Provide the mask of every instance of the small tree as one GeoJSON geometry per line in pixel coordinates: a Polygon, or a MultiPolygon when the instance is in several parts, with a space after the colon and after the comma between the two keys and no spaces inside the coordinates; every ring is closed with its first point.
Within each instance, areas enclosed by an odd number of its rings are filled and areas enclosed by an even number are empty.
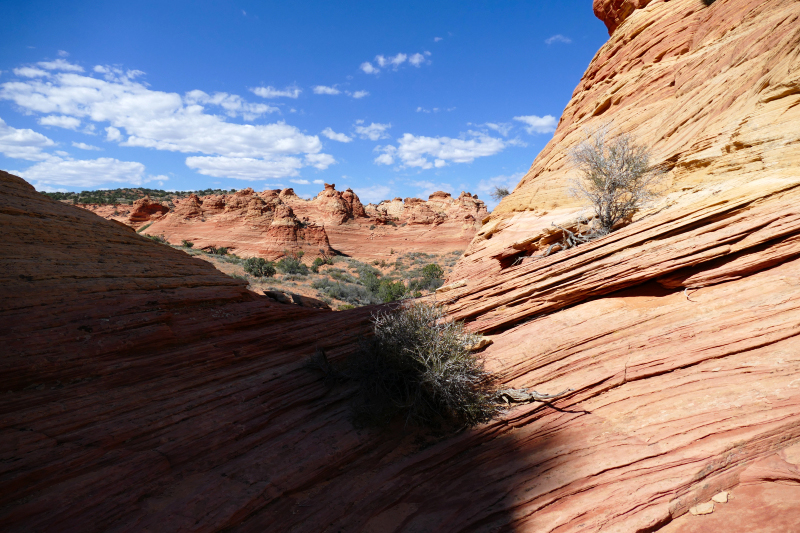
{"type": "Polygon", "coordinates": [[[276,269],[273,263],[262,258],[255,257],[246,259],[243,263],[244,270],[248,273],[256,277],[272,277],[276,274],[276,269]]]}
{"type": "Polygon", "coordinates": [[[496,186],[490,193],[490,195],[494,200],[499,201],[510,194],[508,188],[496,186]]]}
{"type": "Polygon", "coordinates": [[[581,174],[580,179],[572,181],[571,194],[588,202],[595,213],[595,232],[600,236],[610,233],[617,223],[631,218],[633,214],[645,204],[658,196],[657,189],[663,174],[657,167],[651,166],[650,162],[652,155],[650,149],[636,143],[632,136],[625,134],[610,136],[607,125],[596,130],[588,132],[585,140],[570,152],[570,159],[581,174]]]}

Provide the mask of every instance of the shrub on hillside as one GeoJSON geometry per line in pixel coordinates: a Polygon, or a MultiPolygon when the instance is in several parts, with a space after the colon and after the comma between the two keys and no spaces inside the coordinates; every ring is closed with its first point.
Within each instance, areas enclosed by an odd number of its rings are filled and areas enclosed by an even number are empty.
{"type": "Polygon", "coordinates": [[[244,260],[243,265],[245,272],[256,277],[272,277],[276,274],[276,269],[273,263],[262,258],[254,257],[244,260]]]}
{"type": "Polygon", "coordinates": [[[286,256],[279,260],[276,266],[277,270],[285,274],[292,274],[307,275],[309,270],[307,266],[300,261],[299,257],[293,256],[286,256]]]}
{"type": "Polygon", "coordinates": [[[387,303],[399,300],[404,297],[407,291],[405,284],[401,281],[394,282],[389,279],[382,279],[377,290],[377,296],[382,302],[387,303]]]}
{"type": "Polygon", "coordinates": [[[144,235],[148,238],[158,243],[163,244],[169,244],[165,237],[162,235],[144,235]]]}
{"type": "Polygon", "coordinates": [[[194,245],[194,243],[185,239],[183,239],[181,243],[181,246],[188,248],[192,248],[194,245]]]}
{"type": "Polygon", "coordinates": [[[594,212],[594,235],[602,236],[611,232],[618,223],[631,218],[634,213],[647,203],[657,197],[657,189],[663,172],[649,163],[652,157],[650,149],[635,142],[632,136],[626,134],[610,135],[608,125],[595,130],[587,132],[585,140],[569,153],[570,159],[580,174],[580,179],[573,180],[570,194],[585,201],[594,212]]]}
{"type": "Polygon", "coordinates": [[[467,331],[462,323],[448,320],[441,306],[421,303],[416,303],[388,312],[379,312],[373,319],[374,338],[363,341],[359,350],[347,363],[344,375],[358,383],[358,393],[354,405],[357,421],[371,425],[385,425],[400,416],[410,423],[431,427],[452,426],[471,426],[488,420],[500,412],[494,401],[496,392],[491,375],[484,370],[483,361],[470,351],[470,347],[478,342],[479,337],[467,331]]]}
{"type": "Polygon", "coordinates": [[[211,245],[209,248],[209,253],[215,255],[219,255],[223,256],[227,254],[228,252],[228,247],[218,247],[215,245],[211,245]]]}
{"type": "Polygon", "coordinates": [[[508,188],[496,186],[495,187],[490,194],[490,195],[494,200],[499,201],[510,194],[508,188]]]}

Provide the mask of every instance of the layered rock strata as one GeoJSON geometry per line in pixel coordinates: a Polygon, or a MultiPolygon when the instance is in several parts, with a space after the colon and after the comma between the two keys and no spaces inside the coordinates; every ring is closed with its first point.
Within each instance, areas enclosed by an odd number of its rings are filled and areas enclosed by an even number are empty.
{"type": "Polygon", "coordinates": [[[106,218],[120,221],[151,235],[163,235],[172,245],[187,240],[200,247],[224,246],[242,257],[257,256],[276,260],[289,252],[304,251],[306,263],[322,255],[344,254],[360,260],[386,259],[394,253],[419,252],[440,254],[465,249],[476,233],[487,213],[485,203],[465,191],[457,199],[444,192],[436,192],[426,201],[416,198],[396,199],[365,207],[351,189],[337,191],[334,184],[325,184],[324,190],[311,200],[302,199],[290,188],[257,193],[250,189],[241,190],[231,195],[214,195],[201,198],[195,195],[177,201],[171,210],[148,199],[139,200],[132,206],[82,206],[106,218]]]}
{"type": "Polygon", "coordinates": [[[599,113],[650,141],[664,162],[676,156],[665,201],[606,238],[545,258],[536,258],[552,223],[573,222],[581,207],[545,182],[564,183],[570,176],[562,155],[580,139],[569,119],[563,121],[529,174],[480,231],[445,293],[452,315],[491,335],[483,356],[503,384],[546,392],[575,389],[551,405],[525,404],[511,407],[503,418],[447,438],[415,433],[402,426],[379,432],[356,429],[348,419],[349,386],[327,387],[322,376],[303,368],[303,358],[322,347],[335,362],[352,350],[371,308],[336,313],[273,303],[184,255],[136,236],[130,229],[37,195],[19,179],[0,174],[0,228],[7,245],[0,254],[2,362],[0,408],[0,521],[6,530],[385,531],[660,531],[791,531],[800,529],[800,296],[798,131],[788,121],[800,111],[797,1],[718,0],[708,7],[699,2],[654,0],[624,17],[587,72],[567,110],[592,109],[587,92],[597,98],[606,83],[595,78],[604,70],[627,98],[599,113]],[[689,112],[680,92],[665,107],[657,82],[666,67],[641,59],[679,44],[677,51],[664,54],[678,87],[714,89],[717,99],[689,112]]]}

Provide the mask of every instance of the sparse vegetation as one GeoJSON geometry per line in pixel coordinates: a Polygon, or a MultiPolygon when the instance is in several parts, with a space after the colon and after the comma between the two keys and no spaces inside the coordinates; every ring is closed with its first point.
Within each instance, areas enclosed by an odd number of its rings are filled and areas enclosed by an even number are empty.
{"type": "Polygon", "coordinates": [[[153,223],[154,222],[150,222],[150,223],[144,225],[137,230],[136,231],[141,234],[143,231],[150,227],[153,223]]]}
{"type": "Polygon", "coordinates": [[[159,189],[139,188],[125,188],[121,189],[88,191],[76,192],[41,192],[53,200],[84,204],[130,204],[139,199],[149,196],[153,201],[161,202],[184,198],[192,194],[200,196],[216,194],[233,194],[235,189],[209,189],[194,191],[167,191],[159,189]]]}
{"type": "Polygon", "coordinates": [[[300,251],[296,253],[291,253],[287,251],[284,251],[287,255],[279,260],[276,265],[277,270],[284,274],[296,274],[304,276],[308,275],[310,269],[300,261],[305,252],[300,251]]]}
{"type": "Polygon", "coordinates": [[[632,136],[626,134],[610,135],[608,125],[587,133],[586,139],[570,153],[570,159],[580,174],[580,178],[572,182],[571,194],[587,202],[594,215],[592,232],[598,237],[610,233],[616,225],[631,218],[635,212],[647,203],[657,197],[657,189],[662,173],[657,167],[651,166],[651,151],[646,147],[636,143],[632,136]]]}
{"type": "Polygon", "coordinates": [[[259,278],[268,277],[272,277],[276,274],[276,269],[273,263],[262,258],[255,257],[249,258],[243,261],[243,267],[246,273],[259,278]]]}
{"type": "Polygon", "coordinates": [[[488,420],[499,413],[499,408],[495,402],[496,390],[491,375],[484,370],[483,361],[469,350],[480,338],[467,331],[462,323],[448,320],[441,306],[419,303],[413,303],[389,312],[380,312],[373,319],[374,338],[362,342],[360,349],[348,362],[342,374],[358,383],[358,394],[353,404],[357,422],[369,425],[383,426],[400,416],[408,423],[434,428],[471,426],[488,420]]]}
{"type": "Polygon", "coordinates": [[[181,246],[188,248],[192,248],[194,245],[194,243],[185,239],[183,239],[181,243],[181,246]]]}
{"type": "Polygon", "coordinates": [[[212,254],[213,255],[218,255],[223,256],[227,254],[228,254],[229,247],[217,247],[216,245],[212,245],[208,247],[208,253],[212,254]]]}
{"type": "Polygon", "coordinates": [[[496,186],[490,193],[490,195],[494,200],[499,201],[510,194],[508,188],[496,186]]]}
{"type": "Polygon", "coordinates": [[[163,244],[169,244],[164,235],[146,235],[144,236],[158,243],[163,244]]]}

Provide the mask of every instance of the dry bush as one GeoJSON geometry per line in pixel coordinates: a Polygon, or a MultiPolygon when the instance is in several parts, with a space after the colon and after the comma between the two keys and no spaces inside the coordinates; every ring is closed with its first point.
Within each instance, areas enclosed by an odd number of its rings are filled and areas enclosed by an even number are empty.
{"type": "Polygon", "coordinates": [[[587,132],[585,140],[569,153],[570,160],[580,172],[581,178],[573,181],[570,192],[573,196],[585,200],[594,212],[594,237],[602,236],[611,232],[617,224],[631,218],[636,211],[658,196],[658,187],[664,172],[650,164],[652,156],[650,149],[635,142],[632,136],[626,134],[610,135],[608,125],[587,132]]]}
{"type": "Polygon", "coordinates": [[[447,320],[441,306],[414,302],[388,312],[380,312],[373,317],[374,338],[363,341],[359,351],[351,357],[343,374],[358,383],[359,391],[354,406],[357,421],[364,424],[382,426],[401,416],[409,423],[430,427],[456,427],[471,426],[490,419],[500,412],[495,400],[496,391],[491,375],[484,370],[482,359],[470,351],[470,347],[479,341],[479,337],[467,331],[462,323],[447,320]]]}
{"type": "Polygon", "coordinates": [[[490,195],[494,200],[499,201],[510,194],[509,190],[505,187],[496,186],[490,193],[490,195]]]}

